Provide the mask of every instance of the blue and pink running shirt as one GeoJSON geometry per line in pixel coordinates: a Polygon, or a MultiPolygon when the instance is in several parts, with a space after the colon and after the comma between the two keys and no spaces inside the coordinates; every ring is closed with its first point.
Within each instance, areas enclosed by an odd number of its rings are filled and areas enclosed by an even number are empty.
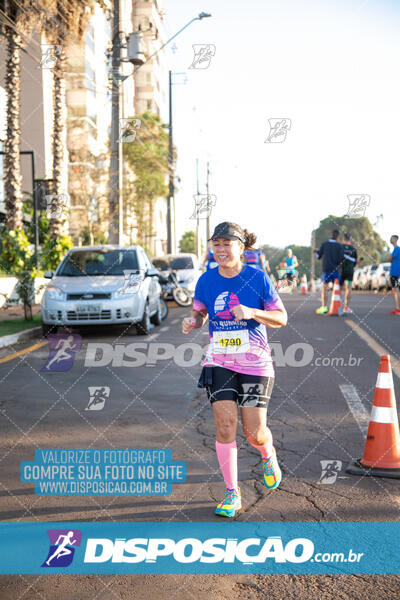
{"type": "Polygon", "coordinates": [[[274,371],[270,348],[268,342],[266,326],[257,322],[255,319],[235,321],[235,317],[231,310],[234,306],[241,304],[248,307],[263,310],[276,310],[284,307],[268,275],[260,270],[244,265],[241,272],[233,278],[227,278],[220,275],[217,269],[213,269],[202,274],[197,283],[194,296],[193,309],[200,311],[206,309],[209,316],[209,335],[210,341],[203,366],[211,365],[223,367],[239,373],[266,376],[274,376],[274,371]]]}

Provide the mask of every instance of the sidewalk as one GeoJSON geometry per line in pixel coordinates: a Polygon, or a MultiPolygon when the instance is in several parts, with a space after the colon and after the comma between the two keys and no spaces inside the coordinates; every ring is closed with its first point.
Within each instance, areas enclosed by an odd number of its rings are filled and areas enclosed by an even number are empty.
{"type": "Polygon", "coordinates": [[[0,308],[0,348],[14,344],[21,340],[35,337],[40,330],[40,305],[38,304],[32,307],[32,315],[35,319],[35,321],[25,321],[24,316],[24,310],[22,305],[14,306],[7,308],[0,308]]]}

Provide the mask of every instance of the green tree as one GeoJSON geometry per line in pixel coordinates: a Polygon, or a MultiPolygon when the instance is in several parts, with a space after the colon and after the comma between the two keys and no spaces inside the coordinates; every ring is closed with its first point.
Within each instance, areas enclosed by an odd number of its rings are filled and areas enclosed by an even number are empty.
{"type": "Polygon", "coordinates": [[[168,172],[168,135],[164,125],[158,115],[149,112],[145,112],[132,119],[132,127],[135,131],[135,140],[123,143],[123,156],[135,174],[135,178],[131,186],[127,188],[124,200],[128,210],[134,211],[136,219],[137,237],[137,243],[144,245],[154,235],[153,228],[153,215],[156,200],[160,197],[167,196],[166,176],[168,172]],[[140,120],[140,127],[137,127],[137,120],[140,120]]]}
{"type": "Polygon", "coordinates": [[[193,231],[188,231],[183,234],[181,239],[179,242],[179,251],[183,253],[195,253],[195,232],[193,231]]]}

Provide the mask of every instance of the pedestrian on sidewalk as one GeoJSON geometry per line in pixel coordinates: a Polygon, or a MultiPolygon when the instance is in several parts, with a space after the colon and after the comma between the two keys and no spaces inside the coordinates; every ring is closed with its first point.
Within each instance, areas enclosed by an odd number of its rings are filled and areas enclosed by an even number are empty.
{"type": "Polygon", "coordinates": [[[356,248],[351,245],[351,237],[349,233],[343,233],[342,244],[344,253],[341,268],[341,274],[340,281],[342,289],[344,288],[344,294],[343,313],[351,313],[350,304],[354,271],[356,266],[358,257],[356,248]]]}
{"type": "Polygon", "coordinates": [[[209,316],[209,330],[210,342],[203,366],[198,386],[206,389],[213,411],[216,427],[216,452],[226,487],[225,497],[216,508],[216,515],[234,517],[241,508],[241,494],[238,482],[237,447],[236,440],[239,405],[244,434],[251,445],[259,451],[263,460],[264,482],[268,489],[275,489],[281,481],[281,471],[277,461],[271,432],[267,425],[267,409],[274,382],[274,369],[267,337],[267,327],[278,328],[287,324],[286,311],[268,275],[261,270],[252,268],[242,262],[244,250],[253,246],[257,237],[233,222],[224,222],[217,225],[211,238],[215,260],[219,266],[202,274],[197,283],[191,316],[183,319],[182,330],[186,335],[194,328],[201,328],[209,316]]]}
{"type": "Polygon", "coordinates": [[[390,271],[390,276],[392,291],[395,301],[395,309],[389,312],[394,315],[400,315],[400,248],[397,244],[399,237],[398,235],[392,235],[389,242],[393,245],[393,249],[392,253],[388,256],[388,261],[391,262],[390,271]]]}
{"type": "Polygon", "coordinates": [[[328,314],[328,287],[330,282],[334,283],[335,279],[340,280],[340,270],[344,255],[343,247],[338,241],[339,231],[335,229],[332,232],[331,237],[329,240],[322,243],[320,249],[313,249],[318,259],[323,259],[323,265],[321,279],[321,307],[316,310],[317,314],[328,314]]]}

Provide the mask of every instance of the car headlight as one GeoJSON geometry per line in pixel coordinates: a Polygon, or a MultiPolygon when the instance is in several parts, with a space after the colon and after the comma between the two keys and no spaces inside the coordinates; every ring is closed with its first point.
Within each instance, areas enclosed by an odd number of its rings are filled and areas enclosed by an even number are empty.
{"type": "Polygon", "coordinates": [[[132,276],[131,274],[130,278],[125,281],[124,285],[115,292],[114,295],[115,298],[126,298],[126,296],[137,294],[140,288],[142,281],[141,276],[132,276]]]}
{"type": "Polygon", "coordinates": [[[65,298],[65,292],[61,289],[54,285],[48,285],[46,289],[46,296],[48,299],[55,300],[64,300],[65,298]]]}

